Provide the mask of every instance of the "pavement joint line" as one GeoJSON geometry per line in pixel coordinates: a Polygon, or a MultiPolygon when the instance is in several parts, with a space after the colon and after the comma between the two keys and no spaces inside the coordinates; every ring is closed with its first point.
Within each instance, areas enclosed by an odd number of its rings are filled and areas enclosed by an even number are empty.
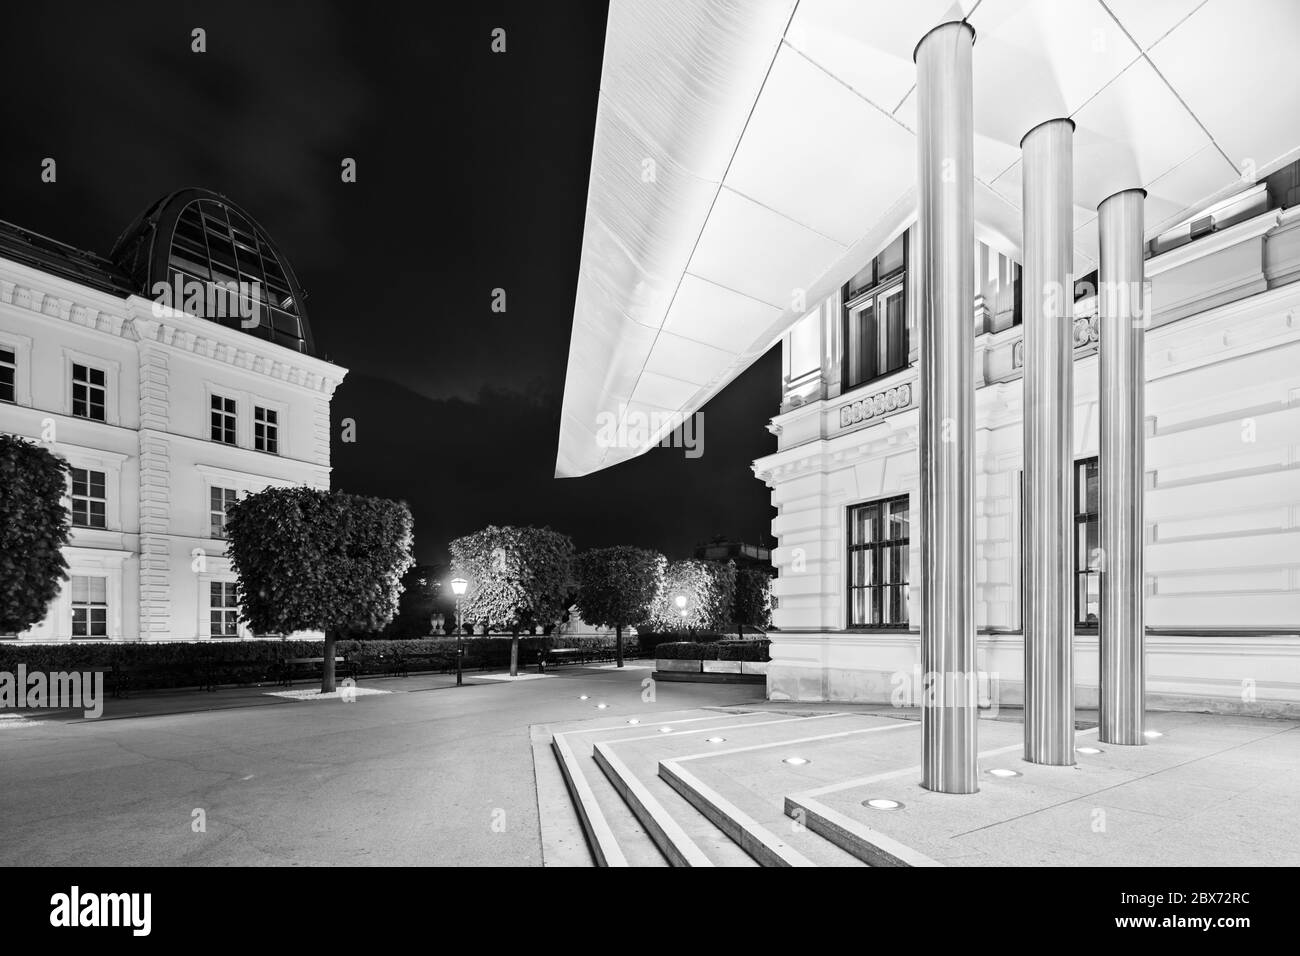
{"type": "MultiPolygon", "coordinates": [[[[706,751],[673,759],[679,762],[710,757],[716,757],[758,750],[838,738],[857,734],[898,729],[919,726],[915,722],[907,721],[894,724],[857,729],[807,737],[715,751],[706,751]]],[[[826,717],[835,716],[858,716],[856,715],[821,715],[826,717]]],[[[784,721],[775,721],[771,723],[788,723],[784,721]]],[[[760,726],[755,724],[745,726],[760,726]]],[[[811,720],[815,718],[803,718],[811,720]]]]}
{"type": "Polygon", "coordinates": [[[686,833],[673,817],[667,813],[649,790],[603,742],[596,742],[593,752],[596,761],[637,818],[647,830],[656,844],[673,865],[695,867],[713,867],[714,863],[686,833]]]}
{"type": "MultiPolygon", "coordinates": [[[[830,807],[816,798],[826,794],[886,780],[920,773],[923,769],[921,765],[890,771],[790,795],[785,799],[785,813],[793,818],[799,810],[803,811],[809,828],[814,829],[813,822],[823,829],[813,830],[871,865],[938,866],[944,865],[917,850],[865,825],[830,807]],[[867,857],[849,846],[859,848],[859,842],[867,848],[867,857]],[[872,856],[882,862],[873,862],[872,856]]],[[[978,752],[977,759],[997,756],[1023,749],[1023,742],[978,752]]],[[[1076,737],[1097,733],[1097,727],[1076,731],[1076,737]]]]}
{"type": "MultiPolygon", "coordinates": [[[[1240,743],[1172,765],[1142,773],[1129,779],[1103,787],[1097,790],[1079,794],[1065,800],[992,823],[953,835],[952,840],[987,829],[1088,798],[1092,798],[1106,792],[1136,783],[1154,776],[1230,752],[1280,734],[1291,732],[1295,727],[1289,727],[1251,740],[1240,743]]],[[[1162,814],[1150,813],[1171,820],[1179,819],[1162,814]]],[[[1160,746],[1149,744],[1145,746],[1160,746]]]]}
{"type": "MultiPolygon", "coordinates": [[[[792,719],[767,721],[750,722],[683,731],[664,734],[658,733],[637,737],[621,738],[617,740],[606,742],[612,744],[617,743],[621,744],[625,743],[658,739],[670,739],[679,736],[686,736],[703,732],[711,732],[730,729],[741,729],[778,724],[793,723],[792,719]]],[[[726,717],[739,715],[721,715],[711,718],[697,718],[701,720],[726,719],[726,717]]],[[[809,720],[818,718],[793,718],[797,720],[809,720]]],[[[841,715],[827,714],[820,717],[840,716],[841,715]]],[[[672,723],[686,723],[689,721],[678,721],[672,723]]]]}
{"type": "MultiPolygon", "coordinates": [[[[865,785],[909,773],[919,773],[923,769],[921,764],[909,767],[866,776],[797,793],[794,797],[815,797],[842,790],[865,785]]],[[[996,756],[1023,749],[1023,742],[978,752],[977,759],[996,756]]],[[[1097,728],[1076,731],[1076,740],[1079,735],[1095,733],[1097,728]]]]}
{"type": "MultiPolygon", "coordinates": [[[[682,861],[679,865],[696,866],[713,866],[711,862],[652,794],[613,752],[613,744],[696,734],[702,731],[695,729],[671,734],[656,734],[595,743],[594,754],[603,768],[617,789],[621,780],[627,792],[622,795],[633,812],[656,840],[662,851],[672,860],[676,857],[682,861]],[[690,862],[694,859],[707,862],[690,862]]],[[[907,722],[880,726],[731,749],[724,751],[711,751],[675,759],[684,760],[707,756],[718,756],[817,740],[831,739],[854,734],[914,726],[914,722],[907,722]]],[[[845,716],[855,717],[860,715],[828,713],[807,717],[789,717],[785,719],[728,725],[739,729],[845,716]]],[[[748,853],[742,841],[737,840],[726,828],[719,826],[720,830],[748,853]]],[[[796,854],[802,862],[790,864],[799,866],[812,865],[810,861],[796,854]]],[[[702,813],[714,826],[719,824],[706,813],[702,813]]],[[[710,732],[728,727],[707,727],[710,732]]],[[[689,803],[691,798],[681,794],[689,803]]]]}
{"type": "Polygon", "coordinates": [[[814,863],[742,811],[673,760],[664,760],[659,763],[659,776],[744,850],[762,864],[793,867],[815,867],[814,863]]]}
{"type": "MultiPolygon", "coordinates": [[[[619,730],[627,730],[631,725],[626,724],[599,728],[566,730],[555,736],[566,735],[591,734],[619,730]]],[[[722,719],[728,715],[719,714],[714,716],[694,718],[690,718],[674,721],[665,718],[668,722],[681,724],[722,719]]],[[[654,739],[662,737],[676,736],[676,734],[655,734],[644,737],[624,738],[622,740],[633,740],[654,739]]]]}

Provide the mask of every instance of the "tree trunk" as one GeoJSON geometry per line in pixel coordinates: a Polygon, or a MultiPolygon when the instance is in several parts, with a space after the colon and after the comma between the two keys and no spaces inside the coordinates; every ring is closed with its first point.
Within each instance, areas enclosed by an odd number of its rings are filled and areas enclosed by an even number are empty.
{"type": "Polygon", "coordinates": [[[335,651],[336,635],[333,629],[327,628],[325,631],[322,673],[322,694],[330,693],[336,690],[335,679],[335,651]]]}
{"type": "Polygon", "coordinates": [[[515,677],[518,673],[518,659],[519,637],[518,626],[512,630],[512,636],[510,654],[510,676],[515,677]]]}
{"type": "Polygon", "coordinates": [[[624,666],[623,648],[623,628],[621,624],[616,626],[616,666],[620,668],[624,666]]]}

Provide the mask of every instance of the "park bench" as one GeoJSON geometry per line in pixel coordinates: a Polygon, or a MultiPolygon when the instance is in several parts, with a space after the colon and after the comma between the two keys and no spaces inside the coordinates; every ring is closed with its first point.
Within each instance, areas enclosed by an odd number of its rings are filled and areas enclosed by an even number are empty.
{"type": "MultiPolygon", "coordinates": [[[[278,666],[278,682],[280,686],[289,686],[300,676],[320,678],[322,674],[325,657],[304,657],[281,659],[278,666]]],[[[356,664],[348,660],[346,656],[335,656],[335,675],[337,679],[351,678],[355,680],[360,672],[356,664]]]]}
{"type": "Polygon", "coordinates": [[[215,691],[214,670],[210,661],[203,660],[188,662],[121,664],[113,664],[112,671],[113,697],[128,698],[132,689],[141,679],[151,675],[183,673],[196,678],[195,683],[200,690],[215,691]]]}
{"type": "Polygon", "coordinates": [[[547,665],[556,665],[566,663],[586,663],[587,655],[582,648],[552,648],[546,652],[544,660],[547,665]]]}
{"type": "Polygon", "coordinates": [[[449,660],[445,654],[429,653],[415,653],[413,654],[396,654],[388,664],[386,670],[390,676],[403,677],[408,676],[412,672],[425,672],[434,671],[445,672],[454,668],[455,664],[454,656],[449,660]]]}

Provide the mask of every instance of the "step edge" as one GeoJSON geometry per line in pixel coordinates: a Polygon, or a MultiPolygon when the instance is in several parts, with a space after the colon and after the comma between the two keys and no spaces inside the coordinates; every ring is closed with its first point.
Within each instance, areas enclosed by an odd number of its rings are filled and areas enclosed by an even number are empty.
{"type": "Polygon", "coordinates": [[[683,768],[675,760],[660,760],[658,775],[741,848],[761,865],[772,867],[816,867],[815,863],[787,844],[683,768]]]}
{"type": "Polygon", "coordinates": [[[941,867],[945,865],[919,851],[858,822],[812,797],[798,794],[785,797],[785,814],[800,821],[811,831],[873,867],[941,867]]]}
{"type": "Polygon", "coordinates": [[[681,867],[715,867],[714,863],[685,832],[647,789],[604,742],[594,744],[593,756],[601,769],[671,865],[681,867]]]}
{"type": "Polygon", "coordinates": [[[596,800],[595,795],[577,763],[576,758],[562,732],[553,735],[551,744],[596,864],[601,867],[629,867],[628,862],[596,800]]]}

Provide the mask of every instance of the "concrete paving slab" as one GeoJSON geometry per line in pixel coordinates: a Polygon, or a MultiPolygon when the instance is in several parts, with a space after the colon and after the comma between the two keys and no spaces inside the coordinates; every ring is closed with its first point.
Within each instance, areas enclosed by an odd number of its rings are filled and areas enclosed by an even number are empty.
{"type": "Polygon", "coordinates": [[[1082,745],[1098,747],[1102,753],[1080,756],[1078,767],[1042,767],[1020,760],[1019,731],[1012,725],[980,722],[981,771],[996,763],[1021,775],[1001,780],[981,772],[979,793],[970,795],[935,794],[920,787],[914,775],[892,773],[870,782],[833,786],[790,796],[790,803],[815,812],[822,807],[847,820],[846,829],[871,830],[940,863],[951,865],[1285,865],[1300,862],[1300,813],[1286,795],[1295,793],[1270,775],[1280,754],[1288,758],[1300,742],[1300,723],[1196,714],[1158,714],[1161,735],[1142,747],[1115,747],[1078,735],[1082,745]],[[875,811],[862,805],[871,796],[902,801],[901,810],[875,811]],[[1251,763],[1249,756],[1271,759],[1251,763]]]}

